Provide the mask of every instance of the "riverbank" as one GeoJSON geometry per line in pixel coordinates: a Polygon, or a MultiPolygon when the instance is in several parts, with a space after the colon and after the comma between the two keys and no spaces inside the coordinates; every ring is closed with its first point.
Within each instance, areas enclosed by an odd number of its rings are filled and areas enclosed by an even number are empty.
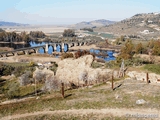
{"type": "Polygon", "coordinates": [[[47,55],[49,56],[45,56],[42,54],[36,54],[38,55],[34,54],[32,55],[24,55],[16,56],[4,57],[0,58],[0,62],[13,62],[11,63],[16,62],[28,62],[32,61],[37,63],[38,62],[43,63],[48,62],[52,62],[50,61],[58,63],[60,60],[60,58],[56,58],[52,56],[47,55]]]}
{"type": "Polygon", "coordinates": [[[9,51],[15,50],[13,48],[7,47],[0,47],[0,52],[9,51]]]}
{"type": "Polygon", "coordinates": [[[21,44],[25,44],[27,43],[23,41],[21,42],[0,42],[1,43],[8,43],[21,44]]]}

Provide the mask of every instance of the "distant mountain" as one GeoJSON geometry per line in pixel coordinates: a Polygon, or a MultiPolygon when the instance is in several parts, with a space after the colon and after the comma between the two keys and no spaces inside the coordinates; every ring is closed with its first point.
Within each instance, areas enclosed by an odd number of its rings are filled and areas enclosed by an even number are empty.
{"type": "Polygon", "coordinates": [[[96,20],[88,22],[84,21],[70,26],[73,27],[77,29],[84,28],[93,28],[100,27],[108,25],[115,23],[115,21],[113,21],[102,19],[98,19],[100,20],[96,20]]]}
{"type": "Polygon", "coordinates": [[[0,21],[0,26],[27,26],[29,24],[23,24],[11,22],[0,21]]]}
{"type": "Polygon", "coordinates": [[[119,22],[117,22],[113,24],[100,27],[94,29],[94,31],[101,32],[108,32],[119,35],[130,35],[135,36],[133,35],[146,36],[151,38],[153,37],[157,37],[155,36],[159,37],[160,31],[160,13],[144,13],[140,14],[137,14],[129,18],[123,20],[119,22]]]}

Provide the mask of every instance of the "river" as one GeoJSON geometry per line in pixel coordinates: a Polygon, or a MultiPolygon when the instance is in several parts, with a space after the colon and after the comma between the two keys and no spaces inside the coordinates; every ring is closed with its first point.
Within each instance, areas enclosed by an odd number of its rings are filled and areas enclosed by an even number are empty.
{"type": "MultiPolygon", "coordinates": [[[[45,45],[47,43],[48,43],[48,44],[52,42],[41,42],[32,41],[26,44],[8,43],[0,43],[0,47],[10,47],[16,49],[18,49],[26,47],[33,47],[45,45]]],[[[96,54],[96,57],[104,60],[107,61],[115,60],[115,57],[113,56],[114,52],[112,51],[101,50],[95,49],[90,49],[90,53],[92,53],[96,54]],[[102,53],[107,55],[105,57],[104,55],[102,56],[97,54],[102,53]]],[[[57,46],[56,50],[55,50],[50,46],[48,50],[48,54],[52,54],[53,50],[59,52],[61,51],[60,46],[57,46]]],[[[68,50],[68,46],[66,45],[64,45],[64,51],[67,52],[68,50]]],[[[44,52],[44,51],[41,47],[39,50],[39,53],[43,54],[44,52]]],[[[56,56],[57,58],[60,56],[56,56]]]]}

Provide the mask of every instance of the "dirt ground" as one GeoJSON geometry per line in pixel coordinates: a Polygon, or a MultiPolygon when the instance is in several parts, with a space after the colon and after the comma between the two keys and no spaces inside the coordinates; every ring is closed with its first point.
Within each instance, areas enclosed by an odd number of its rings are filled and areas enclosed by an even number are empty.
{"type": "MultiPolygon", "coordinates": [[[[91,92],[85,92],[85,96],[83,92],[79,90],[74,94],[79,97],[67,99],[66,101],[64,100],[65,105],[68,105],[67,104],[71,106],[77,102],[82,104],[83,103],[88,101],[89,102],[94,102],[92,103],[99,101],[104,102],[102,108],[96,108],[96,106],[95,105],[95,109],[91,108],[85,109],[87,108],[83,108],[77,109],[73,108],[67,109],[63,108],[59,110],[52,109],[45,106],[45,108],[40,110],[41,111],[27,112],[23,113],[19,114],[19,113],[6,116],[1,118],[0,120],[17,119],[30,119],[30,118],[34,119],[40,116],[52,116],[66,116],[66,117],[70,115],[75,117],[76,116],[81,116],[83,119],[83,116],[91,116],[90,120],[91,119],[95,120],[99,120],[110,117],[111,120],[113,119],[114,120],[114,117],[118,117],[118,119],[123,120],[138,120],[136,119],[145,120],[159,120],[160,116],[160,111],[158,99],[160,95],[158,91],[159,91],[159,85],[151,84],[146,84],[146,83],[142,81],[138,81],[133,79],[127,78],[127,79],[115,82],[114,86],[116,87],[115,91],[106,92],[109,88],[110,90],[110,84],[92,88],[88,89],[91,92]],[[145,99],[146,103],[138,105],[135,104],[136,100],[141,99],[145,99]],[[80,97],[83,93],[83,98],[80,97]],[[123,84],[120,86],[118,85],[123,84]],[[95,93],[97,94],[92,94],[95,93]],[[107,108],[106,106],[107,103],[107,108]]],[[[9,103],[12,104],[12,102],[9,103]]],[[[51,104],[50,107],[52,106],[51,104]]]]}
{"type": "Polygon", "coordinates": [[[53,56],[46,55],[48,56],[46,56],[42,55],[38,54],[40,55],[22,55],[16,56],[2,57],[0,59],[1,62],[30,62],[30,61],[43,63],[48,62],[52,62],[50,61],[54,62],[57,62],[57,64],[60,60],[60,58],[56,58],[53,56]]]}
{"type": "Polygon", "coordinates": [[[17,32],[21,32],[26,31],[28,33],[31,31],[42,31],[47,34],[49,33],[53,33],[62,32],[66,29],[68,29],[68,27],[62,26],[48,25],[40,25],[42,26],[35,25],[31,25],[27,26],[24,26],[26,27],[22,26],[16,27],[18,26],[14,27],[12,27],[8,28],[8,26],[6,31],[9,32],[14,32],[12,31],[17,32]]]}
{"type": "MultiPolygon", "coordinates": [[[[156,110],[152,109],[120,109],[116,108],[116,109],[109,108],[107,109],[83,109],[75,110],[77,109],[65,110],[48,111],[41,111],[32,113],[20,114],[4,117],[0,119],[1,120],[15,119],[26,118],[30,116],[48,115],[58,114],[60,115],[65,114],[69,115],[67,114],[74,115],[81,115],[81,116],[90,114],[94,114],[99,115],[105,117],[103,116],[108,116],[110,114],[115,115],[119,117],[123,116],[124,118],[126,117],[127,119],[138,119],[138,115],[152,115],[154,116],[153,119],[158,120],[158,116],[160,115],[160,112],[156,110]],[[137,118],[136,117],[137,114],[137,118]],[[133,116],[135,117],[132,117],[133,116]]],[[[143,119],[142,117],[141,119],[143,119]]],[[[146,118],[147,120],[147,117],[146,118]]]]}

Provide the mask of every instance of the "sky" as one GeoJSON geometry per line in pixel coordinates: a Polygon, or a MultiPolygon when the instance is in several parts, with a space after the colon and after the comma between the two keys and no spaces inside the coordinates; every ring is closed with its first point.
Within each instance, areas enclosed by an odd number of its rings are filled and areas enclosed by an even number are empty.
{"type": "Polygon", "coordinates": [[[84,21],[90,21],[99,19],[103,19],[115,21],[119,21],[130,17],[138,13],[143,13],[160,12],[160,0],[0,0],[1,5],[0,6],[0,21],[5,21],[21,23],[30,24],[56,24],[54,25],[60,24],[58,25],[65,24],[73,24],[84,21]]]}

